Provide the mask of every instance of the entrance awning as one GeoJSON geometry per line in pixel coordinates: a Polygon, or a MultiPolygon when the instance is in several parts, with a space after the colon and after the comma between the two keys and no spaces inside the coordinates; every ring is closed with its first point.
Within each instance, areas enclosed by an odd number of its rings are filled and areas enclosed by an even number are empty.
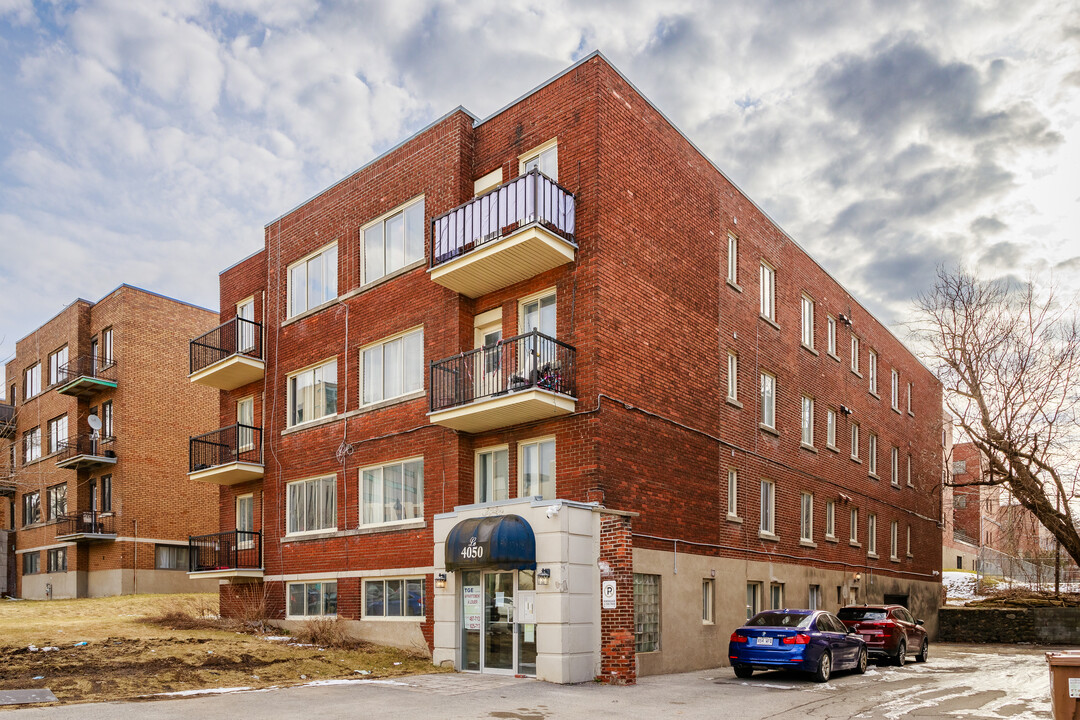
{"type": "Polygon", "coordinates": [[[518,514],[494,517],[474,518],[461,521],[450,531],[445,544],[445,562],[448,572],[463,569],[484,568],[510,570],[535,569],[535,537],[530,525],[518,514]]]}

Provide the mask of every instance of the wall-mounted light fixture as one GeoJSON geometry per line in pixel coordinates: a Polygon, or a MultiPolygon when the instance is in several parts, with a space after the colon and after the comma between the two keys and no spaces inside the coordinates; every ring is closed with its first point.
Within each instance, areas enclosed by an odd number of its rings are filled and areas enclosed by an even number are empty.
{"type": "Polygon", "coordinates": [[[853,411],[852,409],[844,405],[840,405],[840,412],[846,416],[846,415],[850,415],[853,411]]]}
{"type": "Polygon", "coordinates": [[[850,327],[852,323],[851,319],[846,315],[842,313],[838,313],[838,318],[840,322],[850,327]]]}
{"type": "Polygon", "coordinates": [[[539,572],[537,576],[537,584],[545,586],[549,584],[551,573],[550,568],[542,568],[539,572]]]}
{"type": "Polygon", "coordinates": [[[549,505],[546,511],[546,517],[550,519],[558,515],[562,508],[562,504],[560,503],[549,505]]]}
{"type": "Polygon", "coordinates": [[[853,583],[858,584],[861,580],[861,573],[857,572],[853,574],[853,583]]]}
{"type": "Polygon", "coordinates": [[[435,584],[436,588],[445,588],[447,581],[447,573],[439,573],[435,575],[435,584]]]}

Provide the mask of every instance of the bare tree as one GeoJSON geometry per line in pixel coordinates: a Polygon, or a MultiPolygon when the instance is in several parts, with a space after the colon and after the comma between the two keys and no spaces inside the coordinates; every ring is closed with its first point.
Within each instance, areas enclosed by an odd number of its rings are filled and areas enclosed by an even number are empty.
{"type": "Polygon", "coordinates": [[[976,482],[964,484],[1005,485],[1020,504],[1032,512],[1076,562],[1080,564],[1080,542],[1071,501],[1077,496],[1080,386],[1080,329],[1073,303],[1060,304],[1052,287],[1040,293],[1033,280],[1023,284],[984,280],[964,270],[939,268],[935,287],[917,300],[920,318],[915,325],[915,333],[929,351],[935,373],[944,385],[946,404],[962,431],[988,459],[989,473],[976,482]]]}

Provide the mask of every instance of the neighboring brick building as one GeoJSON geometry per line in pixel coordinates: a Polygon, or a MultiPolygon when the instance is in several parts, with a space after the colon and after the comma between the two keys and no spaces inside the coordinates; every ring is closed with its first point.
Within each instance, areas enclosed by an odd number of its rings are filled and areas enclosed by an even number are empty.
{"type": "Polygon", "coordinates": [[[190,388],[184,370],[190,338],[216,324],[214,312],[123,284],[96,303],[79,299],[16,344],[15,358],[6,363],[7,398],[14,406],[10,424],[0,423],[0,450],[5,461],[0,466],[0,490],[12,500],[4,505],[3,527],[13,526],[17,582],[13,594],[28,599],[81,597],[136,593],[214,590],[214,583],[187,578],[187,537],[216,529],[216,491],[186,481],[187,436],[216,417],[217,394],[205,388],[190,388]]]}
{"type": "Polygon", "coordinates": [[[221,328],[193,343],[192,381],[223,389],[219,430],[192,441],[192,479],[221,484],[221,536],[193,542],[199,575],[221,579],[223,611],[237,614],[263,599],[285,623],[327,614],[349,619],[356,634],[375,641],[420,647],[462,669],[529,674],[546,680],[632,682],[637,675],[724,665],[729,631],[757,608],[903,600],[933,628],[940,594],[941,386],[911,353],[738,189],[597,52],[483,121],[459,108],[265,227],[265,248],[221,273],[221,328]]]}

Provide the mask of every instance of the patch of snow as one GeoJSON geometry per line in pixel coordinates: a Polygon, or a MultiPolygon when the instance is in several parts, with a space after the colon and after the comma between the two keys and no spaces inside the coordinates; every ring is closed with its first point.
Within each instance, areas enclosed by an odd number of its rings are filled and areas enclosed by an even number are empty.
{"type": "Polygon", "coordinates": [[[247,691],[254,689],[250,687],[232,687],[230,688],[219,688],[197,689],[160,693],[155,694],[158,696],[190,696],[210,694],[220,694],[247,691]]]}
{"type": "Polygon", "coordinates": [[[263,640],[272,641],[278,641],[283,642],[292,639],[288,636],[261,636],[263,640]]]}
{"type": "Polygon", "coordinates": [[[391,680],[370,680],[348,679],[330,679],[314,681],[303,684],[304,687],[319,686],[346,685],[379,684],[409,687],[409,683],[391,680]]]}

